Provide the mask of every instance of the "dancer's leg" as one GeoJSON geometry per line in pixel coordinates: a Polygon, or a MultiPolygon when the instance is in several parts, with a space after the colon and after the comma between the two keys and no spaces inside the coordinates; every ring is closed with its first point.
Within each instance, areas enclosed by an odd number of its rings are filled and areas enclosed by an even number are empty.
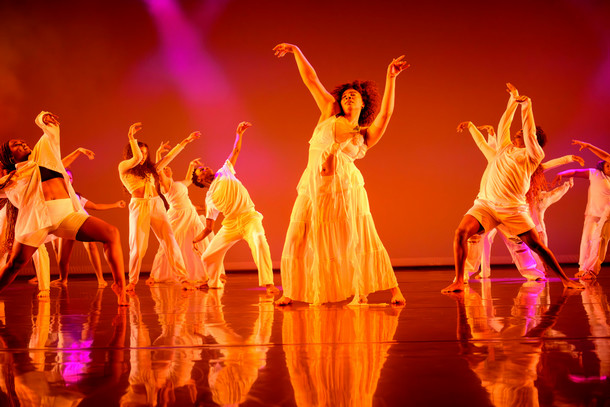
{"type": "Polygon", "coordinates": [[[580,245],[579,258],[579,271],[576,275],[576,277],[580,277],[583,273],[587,271],[586,266],[588,262],[591,244],[591,239],[592,239],[594,230],[600,218],[594,216],[586,215],[584,221],[583,228],[580,245]]]}
{"type": "Polygon", "coordinates": [[[54,247],[57,251],[58,258],[58,262],[60,277],[59,279],[51,281],[51,285],[56,287],[63,285],[67,285],[69,270],[69,264],[71,256],[72,251],[74,246],[74,240],[60,238],[55,241],[58,241],[58,248],[54,247]]]}
{"type": "Polygon", "coordinates": [[[36,282],[37,282],[39,291],[37,296],[40,298],[44,298],[49,297],[50,293],[50,261],[48,252],[45,245],[43,243],[33,255],[32,259],[36,273],[36,282]]]}
{"type": "Polygon", "coordinates": [[[512,259],[521,275],[529,280],[536,280],[538,281],[546,278],[543,264],[538,262],[532,250],[520,239],[516,236],[507,236],[501,232],[501,237],[510,253],[512,259]]]}
{"type": "Polygon", "coordinates": [[[112,288],[118,298],[118,302],[119,306],[128,305],[126,297],[125,274],[124,270],[123,255],[118,229],[102,220],[94,217],[89,217],[80,228],[76,236],[76,240],[89,242],[92,241],[98,241],[103,243],[105,256],[111,270],[114,281],[112,288]]]}
{"type": "Polygon", "coordinates": [[[127,288],[128,292],[134,290],[138,281],[143,258],[144,258],[148,244],[150,229],[150,200],[145,200],[133,199],[129,206],[129,246],[130,250],[129,255],[129,284],[127,288]]]}
{"type": "Polygon", "coordinates": [[[223,226],[214,237],[205,251],[203,255],[203,263],[209,278],[208,282],[209,288],[222,288],[223,286],[220,280],[221,272],[223,268],[224,258],[227,251],[238,241],[242,238],[241,234],[227,227],[223,226]]]}
{"type": "Polygon", "coordinates": [[[244,238],[250,247],[258,272],[259,286],[263,286],[267,287],[267,293],[274,294],[279,293],[279,289],[276,288],[273,283],[273,273],[272,264],[269,246],[265,234],[261,219],[257,218],[249,221],[247,225],[244,228],[244,238]]]}
{"type": "Polygon", "coordinates": [[[491,249],[494,241],[497,234],[497,229],[493,229],[488,232],[483,234],[483,251],[481,259],[481,264],[480,269],[482,278],[490,278],[491,272],[491,249]]]}
{"type": "Polygon", "coordinates": [[[456,275],[453,283],[441,290],[443,292],[464,291],[464,269],[468,251],[468,239],[473,235],[483,231],[483,227],[473,215],[466,214],[460,223],[455,233],[454,240],[454,251],[455,269],[456,275]]]}
{"type": "Polygon", "coordinates": [[[15,278],[18,273],[29,261],[38,248],[36,247],[25,245],[15,240],[11,254],[5,265],[0,270],[0,291],[7,287],[15,278]]]}
{"type": "Polygon", "coordinates": [[[590,249],[587,261],[584,266],[584,270],[589,272],[584,276],[588,279],[594,279],[599,273],[601,269],[601,265],[605,259],[607,251],[608,242],[610,238],[610,219],[603,217],[597,223],[597,225],[592,233],[590,244],[590,249]]]}
{"type": "Polygon", "coordinates": [[[102,266],[99,251],[95,242],[83,242],[84,247],[88,255],[88,257],[96,275],[98,283],[98,288],[103,288],[107,286],[107,282],[104,280],[102,266]]]}
{"type": "Polygon", "coordinates": [[[565,288],[576,289],[584,289],[583,285],[577,282],[570,280],[565,274],[561,268],[553,253],[544,245],[535,229],[530,229],[530,230],[519,235],[519,236],[528,246],[531,249],[537,254],[538,254],[547,267],[554,271],[562,281],[565,288]]]}

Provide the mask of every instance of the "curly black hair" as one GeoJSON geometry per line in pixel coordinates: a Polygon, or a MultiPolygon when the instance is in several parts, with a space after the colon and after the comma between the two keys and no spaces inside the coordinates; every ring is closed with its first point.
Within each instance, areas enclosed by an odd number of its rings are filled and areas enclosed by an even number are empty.
{"type": "Polygon", "coordinates": [[[380,96],[378,92],[377,87],[374,81],[367,81],[355,80],[355,81],[338,85],[331,93],[339,105],[340,111],[337,116],[345,115],[340,103],[342,95],[348,90],[351,89],[355,90],[360,93],[363,101],[364,107],[361,112],[358,122],[359,126],[367,126],[372,123],[379,109],[380,101],[380,96]]]}
{"type": "Polygon", "coordinates": [[[538,143],[542,149],[546,144],[548,139],[548,138],[546,134],[540,126],[536,126],[536,135],[538,143]]]}
{"type": "Polygon", "coordinates": [[[604,168],[604,164],[607,162],[603,160],[599,160],[595,168],[600,171],[603,172],[604,168]]]}
{"type": "MultiPolygon", "coordinates": [[[[158,176],[155,165],[150,159],[150,149],[146,143],[138,141],[138,145],[140,148],[145,147],[147,148],[148,152],[147,156],[143,164],[139,164],[132,168],[126,171],[128,173],[141,178],[147,178],[148,174],[152,174],[155,179],[155,182],[158,183],[158,176]]],[[[123,154],[123,159],[127,160],[133,157],[133,153],[130,144],[127,144],[124,149],[123,154]]]]}

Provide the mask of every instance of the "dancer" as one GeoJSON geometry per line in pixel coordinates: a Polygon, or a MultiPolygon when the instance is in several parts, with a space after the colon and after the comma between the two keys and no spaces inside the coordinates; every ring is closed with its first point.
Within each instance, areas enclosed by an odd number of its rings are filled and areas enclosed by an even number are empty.
{"type": "Polygon", "coordinates": [[[545,156],[542,148],[547,138],[541,128],[535,126],[531,101],[527,96],[519,96],[517,89],[512,84],[506,84],[510,95],[506,110],[501,119],[498,128],[500,136],[499,143],[496,150],[483,147],[484,140],[478,140],[479,148],[485,149],[485,155],[493,158],[481,196],[464,216],[455,234],[454,249],[456,277],[452,284],[441,290],[445,292],[464,291],[464,266],[467,255],[467,241],[472,235],[493,229],[499,225],[504,225],[510,233],[518,236],[536,253],[541,257],[545,264],[559,276],[565,288],[584,289],[581,284],[570,280],[564,273],[552,252],[544,245],[527,210],[525,194],[529,188],[530,177],[545,156]],[[517,105],[521,105],[521,112],[523,129],[511,136],[510,127],[517,105]]]}
{"type": "Polygon", "coordinates": [[[556,177],[555,182],[559,182],[564,178],[582,178],[589,179],[590,184],[580,247],[579,270],[574,277],[587,280],[594,279],[598,275],[605,257],[610,236],[610,154],[588,143],[573,139],[573,144],[578,145],[582,149],[587,148],[601,159],[595,168],[570,170],[559,173],[556,177]]]}
{"type": "Polygon", "coordinates": [[[193,171],[193,184],[201,188],[209,187],[206,196],[206,205],[210,213],[206,221],[205,229],[192,240],[194,246],[212,232],[215,220],[221,211],[224,216],[221,229],[216,234],[203,254],[203,263],[209,278],[208,282],[209,288],[223,288],[224,282],[220,279],[224,269],[223,263],[226,252],[237,242],[242,239],[248,243],[258,270],[259,285],[266,287],[267,293],[272,294],[280,292],[273,284],[273,275],[270,251],[262,224],[263,215],[257,212],[247,190],[235,176],[234,166],[241,150],[243,133],[252,125],[248,122],[240,122],[237,128],[234,148],[222,168],[214,174],[209,167],[200,166],[193,171]]]}
{"type": "MultiPolygon", "coordinates": [[[[188,187],[192,182],[192,173],[198,167],[203,165],[198,158],[190,162],[186,179],[179,181],[173,181],[173,173],[170,167],[166,166],[163,170],[158,172],[161,190],[169,205],[167,215],[173,232],[180,249],[190,279],[199,285],[207,284],[207,275],[204,268],[201,255],[205,249],[204,242],[198,242],[196,251],[191,243],[205,228],[203,223],[189,197],[188,192],[188,187]]],[[[152,283],[166,281],[172,281],[174,277],[164,252],[160,247],[155,257],[150,277],[152,283]]],[[[169,147],[162,145],[160,151],[168,151],[169,147]]],[[[158,162],[162,158],[158,156],[158,162]]]]}
{"type": "Polygon", "coordinates": [[[143,258],[147,250],[149,234],[152,229],[166,255],[169,262],[185,290],[191,290],[195,288],[189,281],[181,253],[170,226],[163,203],[155,188],[155,182],[158,177],[157,172],[163,170],[187,144],[199,138],[200,132],[193,132],[169,152],[161,161],[154,164],[150,160],[148,147],[145,143],[136,141],[135,134],[143,128],[140,122],[131,125],[128,134],[129,142],[124,151],[124,160],[120,162],[118,168],[121,181],[132,197],[129,206],[129,242],[130,250],[128,291],[133,291],[138,281],[143,258]]]}
{"type": "MultiPolygon", "coordinates": [[[[69,270],[69,264],[75,241],[60,238],[52,241],[53,248],[59,268],[59,278],[55,280],[51,281],[50,285],[56,287],[62,285],[67,285],[69,270]]],[[[104,279],[100,255],[95,242],[82,242],[87,254],[90,262],[94,270],[98,283],[98,288],[103,288],[108,285],[104,279]]],[[[122,200],[108,204],[97,204],[88,200],[78,193],[76,193],[84,212],[88,214],[87,210],[106,210],[116,208],[126,208],[126,203],[122,200]]],[[[73,182],[73,172],[67,168],[82,154],[92,160],[96,157],[93,151],[80,147],[62,159],[62,163],[68,176],[71,185],[73,182]]]]}
{"type": "Polygon", "coordinates": [[[38,247],[44,243],[50,233],[59,237],[84,241],[101,241],[104,245],[105,254],[110,264],[114,280],[112,287],[118,298],[118,305],[128,305],[126,298],[122,251],[118,229],[102,220],[85,214],[70,183],[60,157],[60,135],[58,118],[54,114],[42,111],[34,121],[45,132],[32,150],[25,141],[13,139],[3,144],[0,151],[0,162],[4,168],[12,172],[1,180],[0,185],[13,205],[19,209],[21,215],[9,226],[14,228],[15,241],[10,258],[0,272],[0,291],[13,281],[20,269],[24,267],[38,247]]]}
{"type": "Polygon", "coordinates": [[[394,107],[396,77],[409,66],[402,56],[392,60],[387,69],[385,88],[379,111],[377,90],[371,81],[356,81],[339,86],[330,94],[322,84],[314,69],[297,46],[283,43],[274,47],[275,55],[280,58],[289,53],[293,54],[302,79],[312,95],[321,113],[310,143],[308,164],[297,187],[298,195],[294,205],[282,255],[281,268],[283,295],[275,304],[287,305],[296,300],[315,304],[342,301],[354,294],[353,304],[365,304],[369,293],[387,289],[391,290],[391,304],[404,304],[405,300],[400,290],[388,255],[376,231],[370,210],[362,175],[353,161],[361,157],[381,139],[389,123],[394,107]]]}

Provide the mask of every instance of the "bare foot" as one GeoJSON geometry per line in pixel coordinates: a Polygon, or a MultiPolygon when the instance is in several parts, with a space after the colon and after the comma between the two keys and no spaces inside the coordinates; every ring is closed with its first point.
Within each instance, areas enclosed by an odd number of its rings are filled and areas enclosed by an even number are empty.
{"type": "Polygon", "coordinates": [[[37,297],[40,298],[49,298],[50,296],[50,290],[41,290],[37,293],[37,297]]]}
{"type": "Polygon", "coordinates": [[[188,291],[193,290],[194,290],[197,288],[189,281],[186,280],[181,282],[182,290],[188,291]]]}
{"type": "Polygon", "coordinates": [[[29,285],[30,284],[33,284],[34,285],[38,284],[38,278],[36,277],[34,277],[28,280],[29,285]]]}
{"type": "Polygon", "coordinates": [[[108,283],[104,280],[98,280],[98,288],[104,288],[108,286],[108,283]]]}
{"type": "Polygon", "coordinates": [[[152,277],[150,277],[145,281],[146,285],[151,286],[155,284],[156,284],[156,280],[152,277]]]}
{"type": "Polygon", "coordinates": [[[402,294],[403,293],[399,293],[397,294],[392,296],[390,303],[394,305],[404,305],[406,304],[406,300],[402,294]]]}
{"type": "Polygon", "coordinates": [[[207,281],[203,282],[196,282],[195,284],[197,289],[204,290],[209,289],[209,286],[207,281]]]}
{"type": "Polygon", "coordinates": [[[115,293],[117,296],[118,306],[120,307],[125,306],[129,306],[129,301],[127,300],[126,293],[126,289],[122,287],[118,287],[120,286],[114,282],[111,287],[111,288],[115,293]]]}
{"type": "Polygon", "coordinates": [[[67,280],[57,279],[52,281],[51,280],[50,285],[52,287],[56,287],[67,286],[67,280]]]}
{"type": "Polygon", "coordinates": [[[266,287],[266,290],[267,294],[272,294],[274,295],[279,293],[280,291],[279,289],[272,284],[268,284],[264,287],[266,287]]]}
{"type": "Polygon", "coordinates": [[[583,284],[570,280],[566,280],[562,282],[564,287],[564,288],[569,289],[581,290],[585,288],[583,284]]]}
{"type": "Polygon", "coordinates": [[[580,270],[573,276],[576,278],[580,278],[587,273],[587,270],[580,270]]]}
{"type": "Polygon", "coordinates": [[[275,301],[275,305],[280,306],[286,306],[292,304],[292,300],[289,298],[285,296],[282,296],[281,298],[275,301]]]}
{"type": "Polygon", "coordinates": [[[465,285],[463,281],[462,282],[458,281],[453,282],[453,283],[441,290],[441,292],[447,293],[450,292],[459,292],[464,291],[465,285]]]}
{"type": "Polygon", "coordinates": [[[591,270],[586,270],[580,277],[581,280],[589,281],[594,280],[597,278],[597,274],[595,274],[595,272],[591,270]]]}
{"type": "Polygon", "coordinates": [[[126,286],[125,290],[128,292],[134,292],[135,290],[135,286],[136,284],[131,282],[126,286]]]}
{"type": "Polygon", "coordinates": [[[226,274],[221,274],[219,278],[222,284],[224,285],[226,283],[227,279],[227,278],[226,274]]]}

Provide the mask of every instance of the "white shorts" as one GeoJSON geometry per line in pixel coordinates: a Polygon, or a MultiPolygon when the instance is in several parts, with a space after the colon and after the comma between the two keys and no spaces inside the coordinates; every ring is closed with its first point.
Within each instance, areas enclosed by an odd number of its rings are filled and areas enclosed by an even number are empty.
{"type": "Polygon", "coordinates": [[[36,247],[40,246],[46,241],[49,234],[55,235],[57,237],[63,238],[71,240],[75,240],[77,234],[81,227],[90,215],[80,212],[76,212],[73,207],[72,202],[70,198],[45,201],[49,214],[52,225],[46,228],[42,229],[27,236],[27,241],[19,241],[21,243],[36,247]]]}
{"type": "Polygon", "coordinates": [[[517,236],[534,228],[535,225],[529,213],[527,205],[523,205],[511,207],[498,206],[486,200],[476,199],[473,206],[468,210],[467,214],[475,217],[487,232],[495,228],[500,225],[503,225],[505,229],[509,234],[517,236]]]}

